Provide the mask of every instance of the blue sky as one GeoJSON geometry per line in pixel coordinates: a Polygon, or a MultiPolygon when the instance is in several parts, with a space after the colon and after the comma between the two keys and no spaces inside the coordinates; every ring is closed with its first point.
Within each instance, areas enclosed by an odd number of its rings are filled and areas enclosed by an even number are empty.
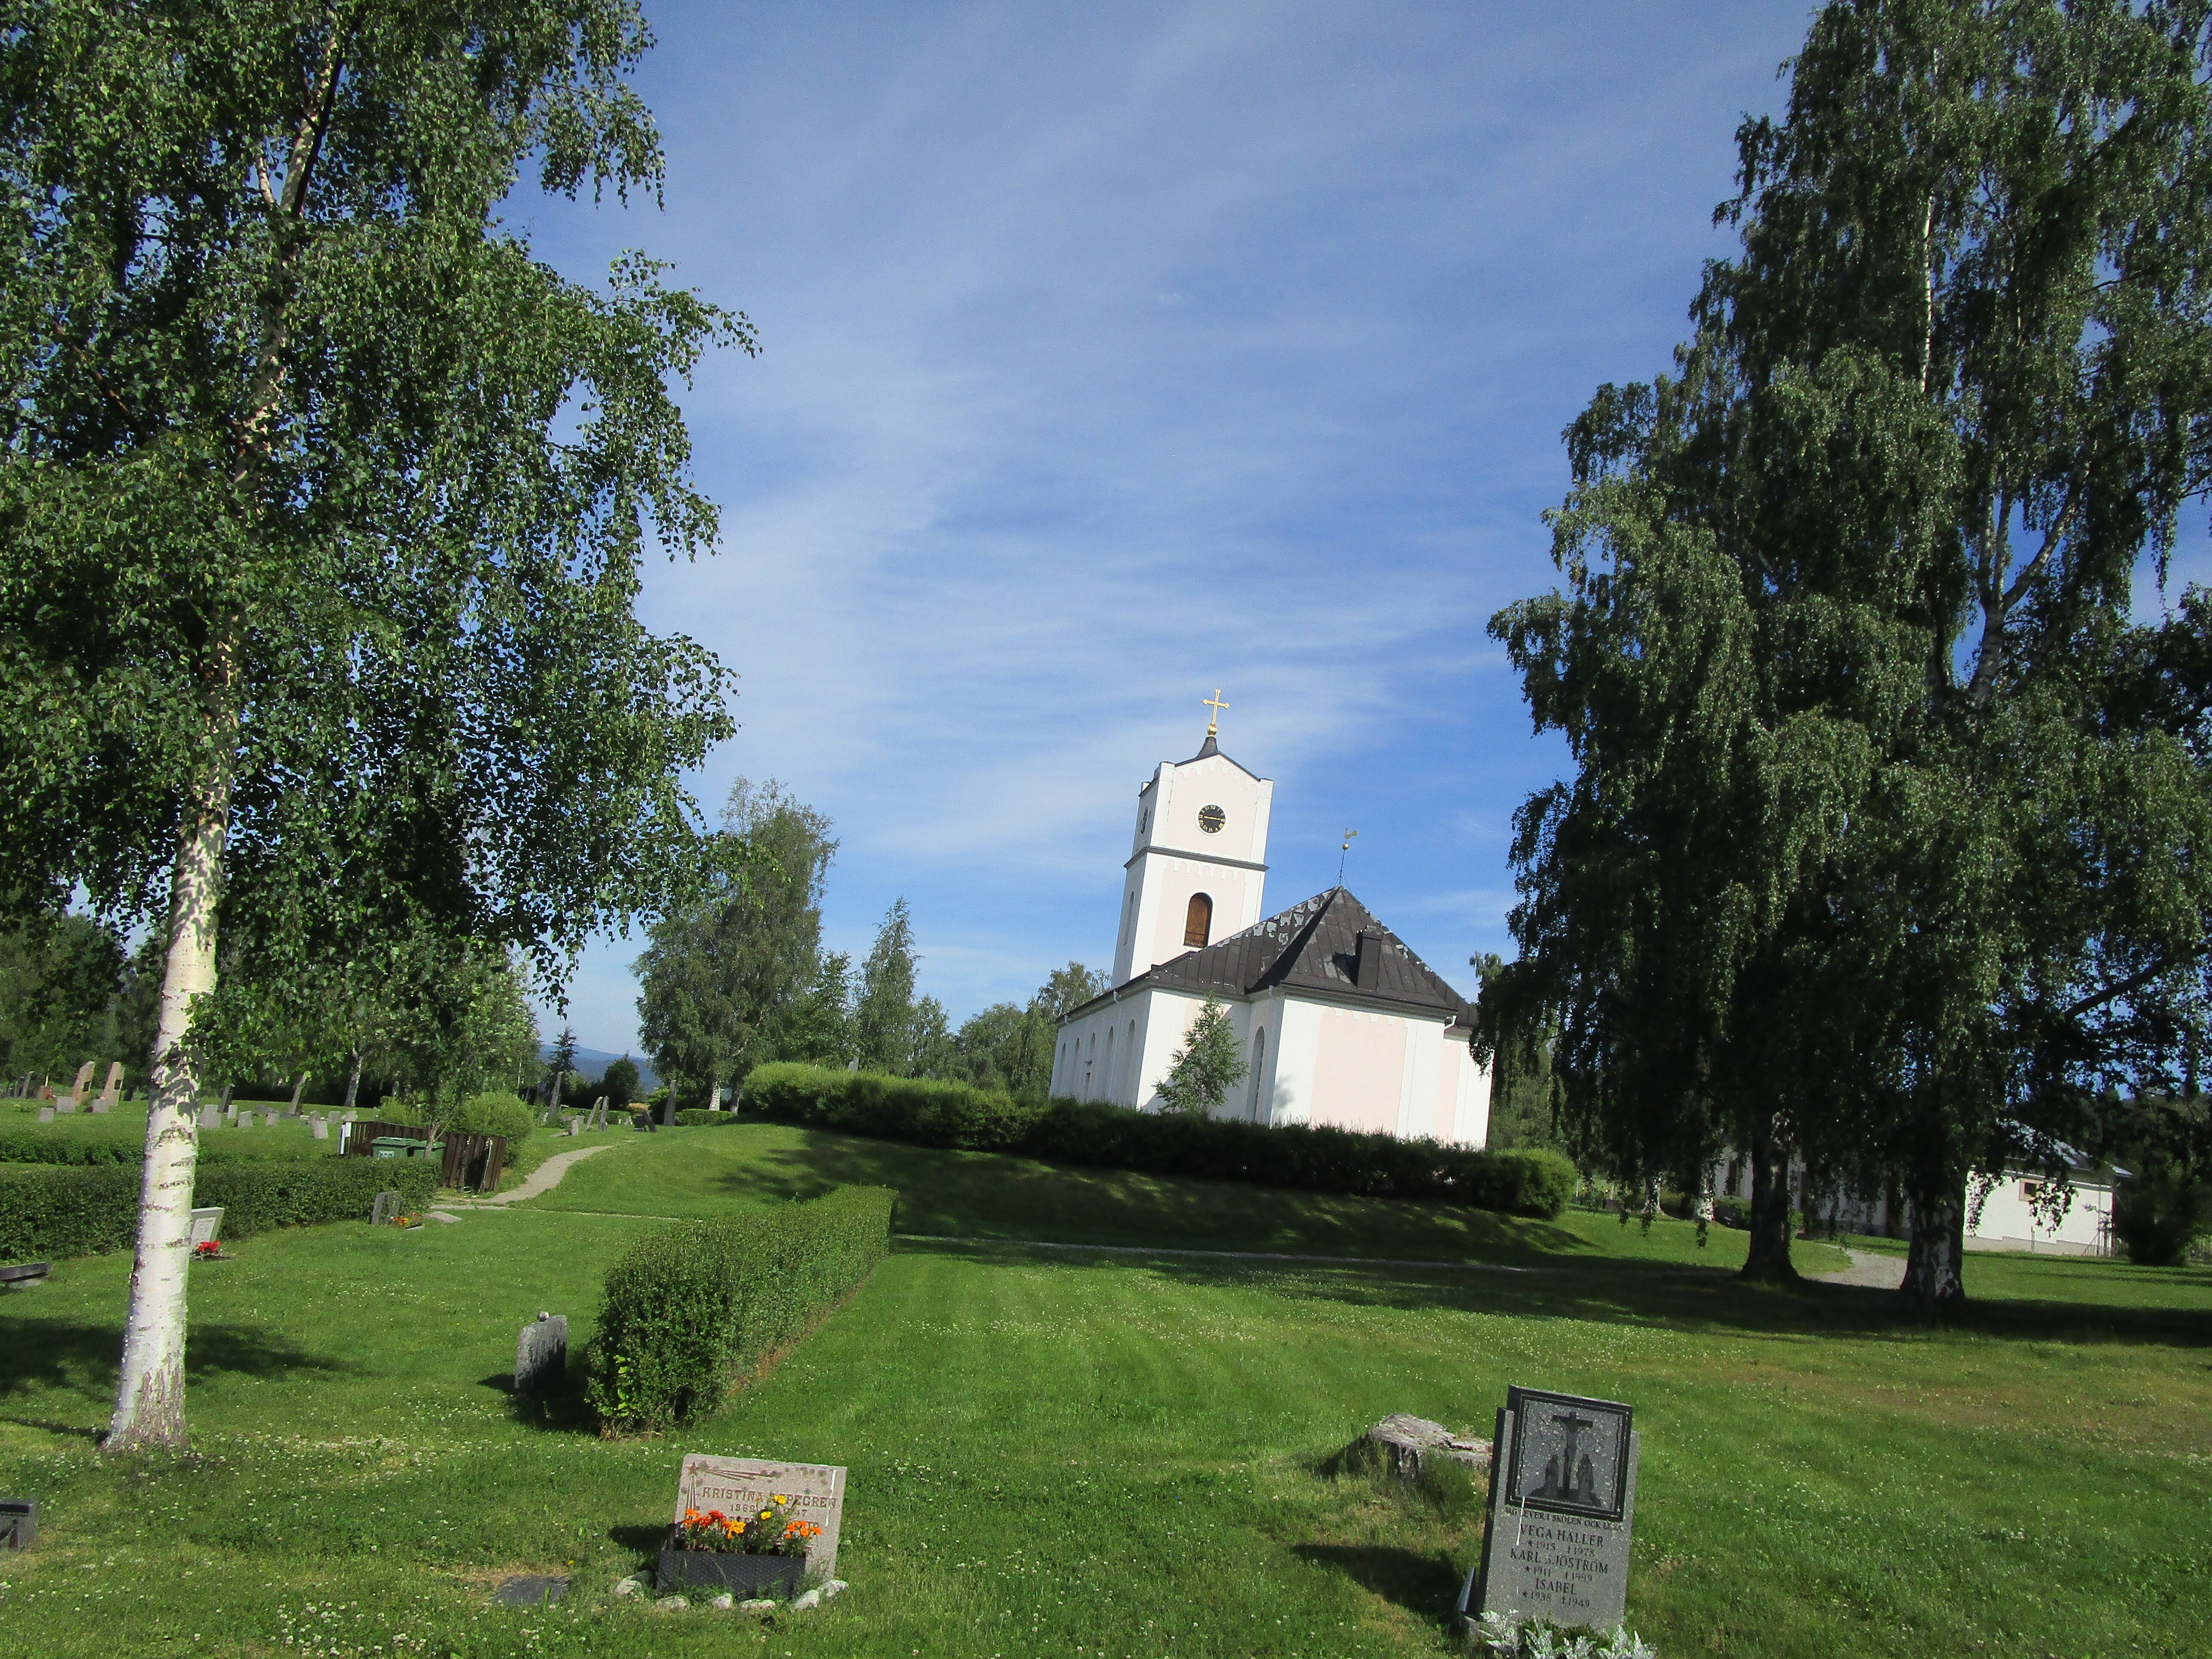
{"type": "MultiPolygon", "coordinates": [[[[929,4],[647,6],[659,41],[638,78],[661,124],[669,163],[665,208],[517,204],[540,254],[580,278],[636,246],[758,326],[763,355],[709,362],[687,399],[701,482],[723,509],[719,556],[647,574],[647,623],[701,638],[742,674],[738,732],[693,782],[711,807],[736,776],[776,777],[834,818],[841,842],[824,909],[828,943],[860,956],[895,896],[912,904],[926,989],[959,1018],[994,1000],[1024,998],[1059,963],[1108,963],[1136,789],[1159,761],[1193,754],[1218,685],[1226,751],[1276,784],[1267,908],[1279,909],[1332,884],[1342,828],[1358,827],[1346,884],[1449,980],[1472,991],[1471,951],[1508,950],[1510,815],[1562,760],[1536,738],[1486,619],[1553,579],[1540,514],[1565,487],[1559,432],[1599,384],[1665,368],[1705,258],[1728,251],[1709,216],[1730,189],[1736,125],[1783,98],[1775,70],[1802,36],[1806,4],[929,4]]],[[[571,1020],[587,1046],[635,1048],[635,937],[592,947],[571,984],[571,1020]]]]}

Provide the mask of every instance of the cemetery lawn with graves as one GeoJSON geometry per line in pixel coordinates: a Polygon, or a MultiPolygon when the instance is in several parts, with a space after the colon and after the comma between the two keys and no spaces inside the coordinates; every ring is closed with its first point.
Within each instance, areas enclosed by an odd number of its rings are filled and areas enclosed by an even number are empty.
{"type": "Polygon", "coordinates": [[[93,1449],[112,1401],[128,1258],[62,1261],[47,1284],[0,1298],[0,1491],[40,1499],[46,1530],[33,1552],[0,1558],[0,1647],[28,1654],[392,1655],[1083,1655],[1088,1659],[1460,1652],[1449,1609],[1480,1540],[1474,1492],[1331,1473],[1330,1456],[1381,1416],[1403,1410],[1483,1434],[1510,1382],[1631,1401],[1643,1440],[1629,1622],[1666,1655],[2193,1655],[2212,1650],[2212,1273],[2067,1258],[1969,1256],[1970,1309],[1949,1322],[1905,1316],[1885,1292],[1833,1284],[1772,1291],[1735,1283],[1728,1234],[1569,1214],[1557,1224],[932,1152],[768,1125],[587,1136],[546,1150],[614,1142],[539,1199],[406,1232],[347,1223],[259,1234],[191,1273],[191,1456],[107,1463],[93,1449]],[[897,1185],[901,1241],[860,1291],[709,1419],[658,1438],[603,1440],[573,1401],[517,1402],[509,1388],[518,1327],[541,1308],[568,1314],[580,1349],[609,1261],[655,1219],[760,1208],[847,1180],[897,1185]],[[759,1619],[616,1598],[612,1586],[653,1556],[689,1450],[840,1463],[850,1469],[839,1571],[852,1589],[816,1611],[759,1619]],[[1052,1240],[1461,1261],[1447,1268],[1044,1249],[1052,1240]],[[522,1572],[574,1576],[557,1606],[496,1607],[492,1587],[522,1572]]]}

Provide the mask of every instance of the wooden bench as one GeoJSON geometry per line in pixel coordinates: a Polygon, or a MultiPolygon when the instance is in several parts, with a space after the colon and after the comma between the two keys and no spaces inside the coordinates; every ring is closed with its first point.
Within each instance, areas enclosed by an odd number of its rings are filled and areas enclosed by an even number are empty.
{"type": "Polygon", "coordinates": [[[51,1263],[40,1262],[9,1266],[0,1266],[0,1285],[9,1288],[46,1279],[51,1273],[51,1263]]]}

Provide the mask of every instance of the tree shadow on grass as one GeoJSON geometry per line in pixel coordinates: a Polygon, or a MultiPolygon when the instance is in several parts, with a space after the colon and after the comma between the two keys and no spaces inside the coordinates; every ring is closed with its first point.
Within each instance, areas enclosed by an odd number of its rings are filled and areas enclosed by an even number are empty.
{"type": "Polygon", "coordinates": [[[1643,1326],[1687,1334],[1870,1338],[1954,1329],[2013,1340],[2212,1346],[2212,1310],[2008,1297],[1978,1300],[1940,1316],[1918,1311],[1892,1291],[1810,1281],[1789,1288],[1747,1285],[1730,1270],[1615,1259],[1551,1263],[1538,1272],[1391,1267],[1349,1261],[1333,1264],[1124,1254],[907,1240],[898,1248],[988,1261],[1018,1253],[1072,1267],[1141,1267],[1194,1287],[1250,1287],[1287,1297],[1413,1310],[1450,1310],[1643,1326]]]}
{"type": "Polygon", "coordinates": [[[1302,1544],[1292,1547],[1293,1554],[1311,1563],[1339,1571],[1370,1593],[1425,1620],[1448,1628],[1455,1616],[1462,1584],[1461,1576],[1448,1556],[1387,1546],[1360,1547],[1302,1544]]]}
{"type": "Polygon", "coordinates": [[[1595,1245],[1563,1228],[1474,1209],[1275,1188],[1244,1182],[1048,1163],[1019,1157],[918,1146],[793,1127],[799,1144],[761,1149],[714,1177],[714,1190],[735,1205],[757,1205],[817,1196],[842,1184],[883,1185],[899,1191],[894,1231],[922,1235],[977,1235],[1068,1242],[1281,1250],[1545,1265],[1601,1255],[1595,1245]]]}
{"type": "MultiPolygon", "coordinates": [[[[105,1401],[114,1389],[124,1334],[118,1323],[63,1319],[0,1317],[0,1401],[43,1390],[72,1391],[105,1401]]],[[[331,1376],[357,1373],[359,1368],[340,1359],[299,1347],[258,1326],[194,1323],[189,1329],[185,1360],[187,1384],[226,1373],[270,1378],[300,1373],[331,1376]]],[[[50,1426],[10,1417],[30,1426],[50,1426]]]]}

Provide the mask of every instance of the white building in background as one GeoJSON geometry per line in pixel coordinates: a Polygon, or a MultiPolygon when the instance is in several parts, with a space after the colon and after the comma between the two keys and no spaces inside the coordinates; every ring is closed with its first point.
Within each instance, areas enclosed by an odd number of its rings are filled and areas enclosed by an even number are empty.
{"type": "Polygon", "coordinates": [[[1052,1085],[1053,1093],[1158,1110],[1158,1088],[1209,994],[1224,1004],[1249,1069],[1223,1114],[1267,1124],[1326,1124],[1479,1147],[1486,1140],[1491,1078],[1470,1053],[1473,1009],[1341,885],[1262,920],[1267,840],[1273,786],[1221,753],[1212,725],[1197,755],[1184,763],[1163,763],[1139,793],[1132,854],[1125,865],[1112,989],[1068,1013],[1060,1024],[1052,1085]]]}
{"type": "MultiPolygon", "coordinates": [[[[2113,1249],[2112,1218],[2116,1182],[2127,1172],[2099,1164],[2062,1146],[2068,1165],[2067,1192],[2055,1194],[2051,1177],[2039,1170],[2009,1170],[1999,1176],[1970,1171],[1964,1244],[1969,1250],[2015,1250],[2069,1254],[2110,1255],[2113,1249]]],[[[1796,1206],[1806,1215],[1808,1226],[1817,1228],[1832,1220],[1845,1231],[1905,1237],[1908,1223],[1905,1205],[1881,1195],[1866,1199],[1839,1192],[1815,1190],[1801,1160],[1792,1160],[1790,1180],[1796,1206]]],[[[1749,1165],[1734,1157],[1717,1167],[1714,1188],[1719,1195],[1750,1198],[1749,1165]]]]}

